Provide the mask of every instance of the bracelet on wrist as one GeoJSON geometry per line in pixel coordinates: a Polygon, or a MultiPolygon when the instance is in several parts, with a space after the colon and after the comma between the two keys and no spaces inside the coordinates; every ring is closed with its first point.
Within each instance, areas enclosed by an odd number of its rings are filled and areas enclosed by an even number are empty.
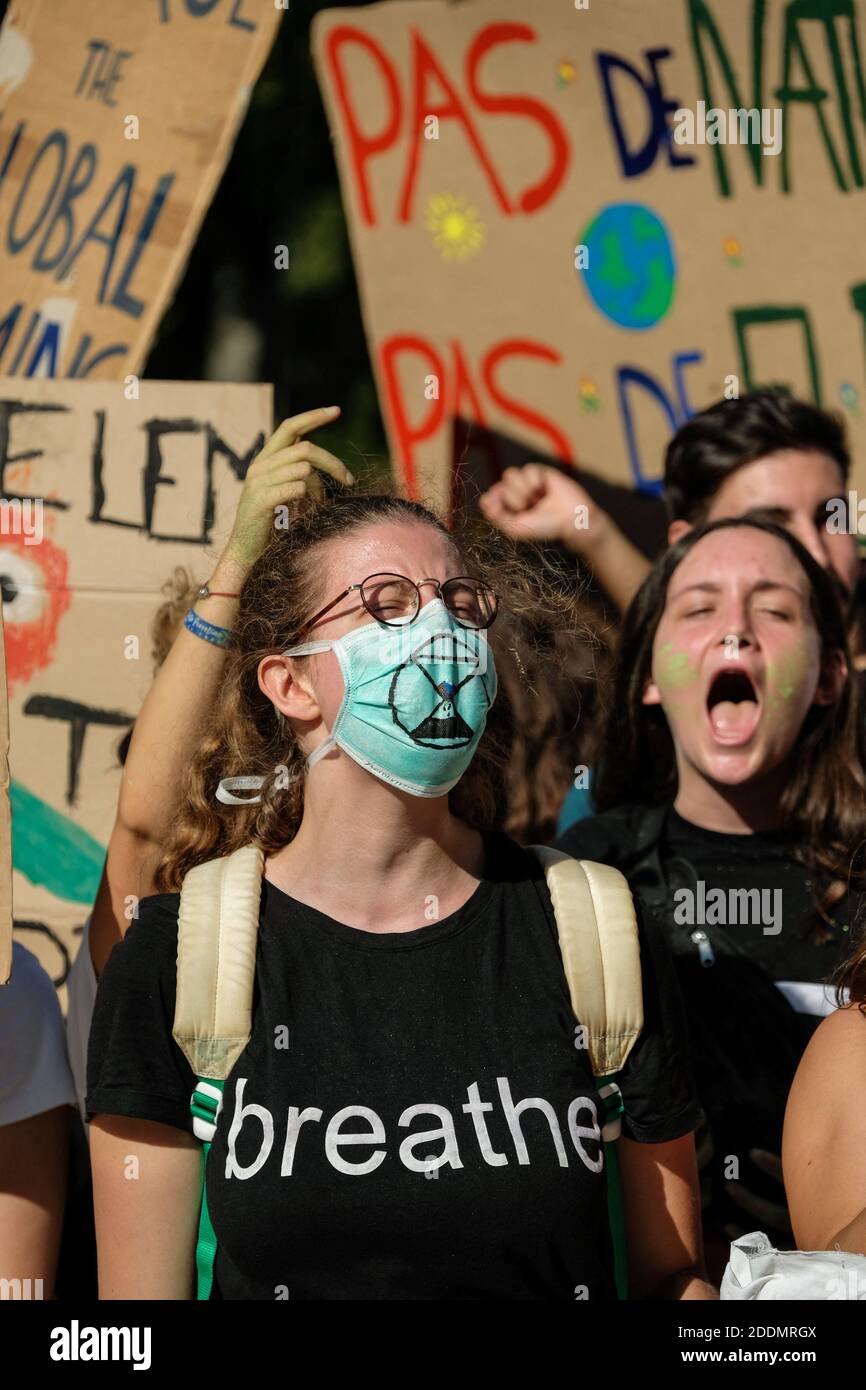
{"type": "Polygon", "coordinates": [[[203,599],[213,596],[239,598],[239,593],[230,593],[222,591],[214,591],[210,589],[207,582],[198,588],[196,592],[196,600],[203,599]]]}
{"type": "Polygon", "coordinates": [[[232,634],[231,630],[211,623],[203,619],[191,607],[185,616],[184,625],[191,633],[217,646],[225,648],[230,645],[232,634]]]}

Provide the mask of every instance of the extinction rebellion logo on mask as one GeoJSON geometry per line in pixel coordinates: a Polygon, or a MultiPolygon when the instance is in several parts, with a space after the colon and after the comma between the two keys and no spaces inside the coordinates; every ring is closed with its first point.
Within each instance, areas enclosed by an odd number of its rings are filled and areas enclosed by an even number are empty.
{"type": "Polygon", "coordinates": [[[461,694],[471,681],[479,680],[485,691],[487,706],[492,702],[492,690],[488,689],[486,643],[480,643],[476,634],[444,630],[434,634],[414,648],[395,673],[389,692],[389,701],[394,721],[414,743],[433,748],[460,747],[471,743],[477,732],[462,716],[460,708],[461,694]]]}
{"type": "Polygon", "coordinates": [[[560,1167],[569,1168],[576,1159],[594,1173],[602,1172],[604,1153],[596,1105],[588,1095],[576,1096],[568,1105],[563,1125],[552,1104],[539,1096],[515,1100],[507,1077],[496,1077],[495,1099],[484,1098],[475,1082],[466,1087],[466,1102],[452,1109],[428,1100],[405,1108],[396,1120],[396,1132],[389,1134],[381,1115],[361,1103],[345,1106],[326,1119],[322,1108],[289,1106],[278,1139],[276,1117],[269,1108],[245,1098],[247,1078],[235,1083],[234,1108],[227,1139],[226,1179],[250,1180],[270,1161],[279,1161],[280,1177],[292,1178],[298,1165],[323,1156],[338,1173],[355,1176],[370,1175],[393,1154],[408,1171],[429,1177],[445,1166],[457,1171],[479,1155],[487,1166],[529,1165],[545,1149],[545,1159],[552,1151],[560,1167]],[[491,1135],[487,1118],[493,1115],[502,1137],[497,1143],[491,1135]],[[399,1132],[418,1122],[423,1126],[401,1137],[399,1132]],[[526,1125],[527,1112],[537,1112],[526,1125]]]}

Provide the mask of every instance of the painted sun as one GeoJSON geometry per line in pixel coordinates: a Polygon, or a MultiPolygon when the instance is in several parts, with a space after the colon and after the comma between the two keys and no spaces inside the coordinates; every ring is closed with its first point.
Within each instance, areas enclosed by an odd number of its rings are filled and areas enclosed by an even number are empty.
{"type": "Polygon", "coordinates": [[[484,225],[478,217],[477,210],[463,198],[448,194],[433,195],[428,202],[425,214],[425,223],[443,260],[465,260],[481,249],[486,239],[484,225]]]}

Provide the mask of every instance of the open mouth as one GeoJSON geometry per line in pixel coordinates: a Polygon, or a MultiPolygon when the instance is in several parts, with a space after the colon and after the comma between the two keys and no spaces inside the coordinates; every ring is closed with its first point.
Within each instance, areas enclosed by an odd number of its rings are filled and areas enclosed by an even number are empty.
{"type": "Polygon", "coordinates": [[[711,683],[707,698],[707,707],[710,726],[716,739],[727,744],[739,745],[747,742],[754,733],[760,714],[760,698],[754,682],[748,672],[742,668],[718,671],[711,683]]]}

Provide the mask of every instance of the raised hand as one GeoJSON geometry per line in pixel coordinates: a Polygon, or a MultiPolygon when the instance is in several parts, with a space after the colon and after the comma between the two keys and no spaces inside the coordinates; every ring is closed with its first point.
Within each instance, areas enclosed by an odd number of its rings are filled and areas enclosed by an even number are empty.
{"type": "Polygon", "coordinates": [[[594,502],[587,491],[572,477],[547,465],[532,463],[506,469],[500,480],[481,496],[479,503],[484,518],[512,539],[527,542],[553,541],[562,545],[591,567],[598,581],[623,613],[649,572],[650,564],[621,531],[608,513],[594,502]]]}
{"type": "Polygon", "coordinates": [[[336,405],[311,410],[286,419],[279,425],[250,465],[244,483],[231,535],[226,547],[225,558],[235,566],[250,568],[264,548],[273,533],[274,509],[279,505],[307,495],[322,497],[323,489],[320,471],[347,485],[353,485],[354,477],[338,457],[308,440],[306,435],[337,418],[341,410],[336,405]]]}
{"type": "Polygon", "coordinates": [[[581,485],[559,471],[546,465],[531,463],[521,467],[512,467],[505,470],[501,478],[480,499],[480,507],[485,518],[512,539],[528,541],[558,541],[577,553],[582,553],[588,534],[599,511],[581,485]]]}

